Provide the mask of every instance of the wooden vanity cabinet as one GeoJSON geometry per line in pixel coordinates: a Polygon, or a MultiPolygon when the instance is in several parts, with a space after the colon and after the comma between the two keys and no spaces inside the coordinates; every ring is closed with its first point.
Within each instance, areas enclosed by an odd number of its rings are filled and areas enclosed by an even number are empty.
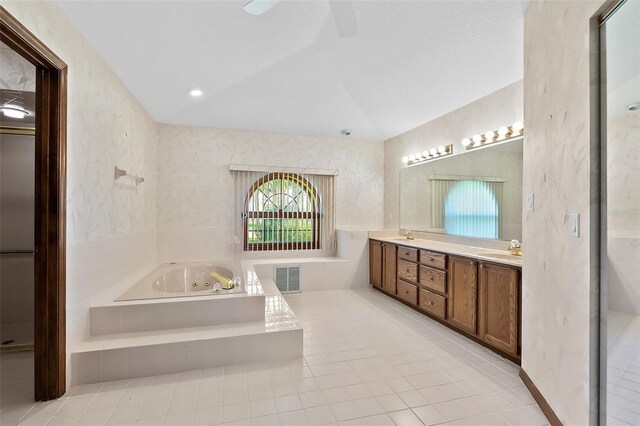
{"type": "Polygon", "coordinates": [[[471,259],[454,256],[450,256],[449,260],[448,299],[448,320],[453,326],[471,334],[476,334],[477,330],[477,297],[478,293],[477,266],[477,262],[471,259]]]}
{"type": "Polygon", "coordinates": [[[383,272],[383,260],[382,251],[383,243],[379,241],[373,240],[369,240],[369,280],[371,284],[375,287],[382,288],[383,272]]]}
{"type": "Polygon", "coordinates": [[[397,263],[397,249],[396,245],[388,243],[383,243],[376,240],[369,240],[369,281],[375,287],[383,290],[393,295],[396,295],[397,263]]]}
{"type": "Polygon", "coordinates": [[[414,284],[398,279],[397,284],[397,296],[404,301],[412,305],[416,306],[418,303],[418,285],[414,284]]]}
{"type": "Polygon", "coordinates": [[[520,270],[513,268],[487,263],[480,263],[479,270],[478,317],[478,336],[492,346],[514,355],[518,354],[519,316],[519,304],[520,270]]]}
{"type": "Polygon", "coordinates": [[[383,267],[383,272],[382,287],[388,294],[396,295],[397,267],[397,247],[395,244],[383,243],[382,247],[383,267]]]}
{"type": "Polygon", "coordinates": [[[518,362],[520,356],[521,294],[521,268],[506,265],[496,264],[459,256],[428,251],[391,243],[370,240],[370,281],[372,285],[446,325],[518,362]]]}

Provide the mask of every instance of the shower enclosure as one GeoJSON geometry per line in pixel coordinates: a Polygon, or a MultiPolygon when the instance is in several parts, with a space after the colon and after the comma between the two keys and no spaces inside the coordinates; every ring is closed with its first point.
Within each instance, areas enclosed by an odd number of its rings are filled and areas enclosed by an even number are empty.
{"type": "Polygon", "coordinates": [[[603,207],[601,257],[602,274],[601,279],[601,423],[620,425],[640,425],[640,139],[640,0],[627,0],[619,3],[605,19],[600,30],[600,38],[602,98],[601,112],[602,150],[602,203],[603,207]]]}

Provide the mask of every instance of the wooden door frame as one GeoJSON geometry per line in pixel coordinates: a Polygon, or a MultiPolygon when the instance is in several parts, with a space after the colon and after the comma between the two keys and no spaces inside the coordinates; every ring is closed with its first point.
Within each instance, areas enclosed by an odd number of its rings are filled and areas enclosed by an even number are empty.
{"type": "Polygon", "coordinates": [[[34,266],[35,290],[35,330],[34,337],[35,399],[39,401],[54,399],[64,395],[66,388],[66,151],[67,95],[67,65],[0,5],[0,40],[36,66],[35,199],[34,266]]]}

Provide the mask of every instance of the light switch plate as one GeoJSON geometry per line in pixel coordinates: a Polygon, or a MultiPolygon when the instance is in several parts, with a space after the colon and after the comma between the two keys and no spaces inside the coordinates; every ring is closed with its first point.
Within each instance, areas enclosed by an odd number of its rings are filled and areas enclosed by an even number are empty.
{"type": "Polygon", "coordinates": [[[534,198],[534,194],[532,193],[533,194],[529,194],[527,198],[527,208],[528,212],[533,212],[535,211],[534,198]]]}
{"type": "Polygon", "coordinates": [[[570,214],[569,216],[570,236],[578,238],[580,237],[580,214],[570,214]]]}

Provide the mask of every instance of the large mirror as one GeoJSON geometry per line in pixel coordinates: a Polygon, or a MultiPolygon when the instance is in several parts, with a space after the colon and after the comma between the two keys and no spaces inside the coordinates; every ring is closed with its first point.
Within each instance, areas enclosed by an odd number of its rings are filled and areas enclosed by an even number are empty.
{"type": "Polygon", "coordinates": [[[400,224],[402,229],[442,233],[471,237],[505,240],[522,239],[522,171],[523,139],[519,139],[470,150],[462,154],[454,155],[401,169],[400,174],[400,224]]]}

